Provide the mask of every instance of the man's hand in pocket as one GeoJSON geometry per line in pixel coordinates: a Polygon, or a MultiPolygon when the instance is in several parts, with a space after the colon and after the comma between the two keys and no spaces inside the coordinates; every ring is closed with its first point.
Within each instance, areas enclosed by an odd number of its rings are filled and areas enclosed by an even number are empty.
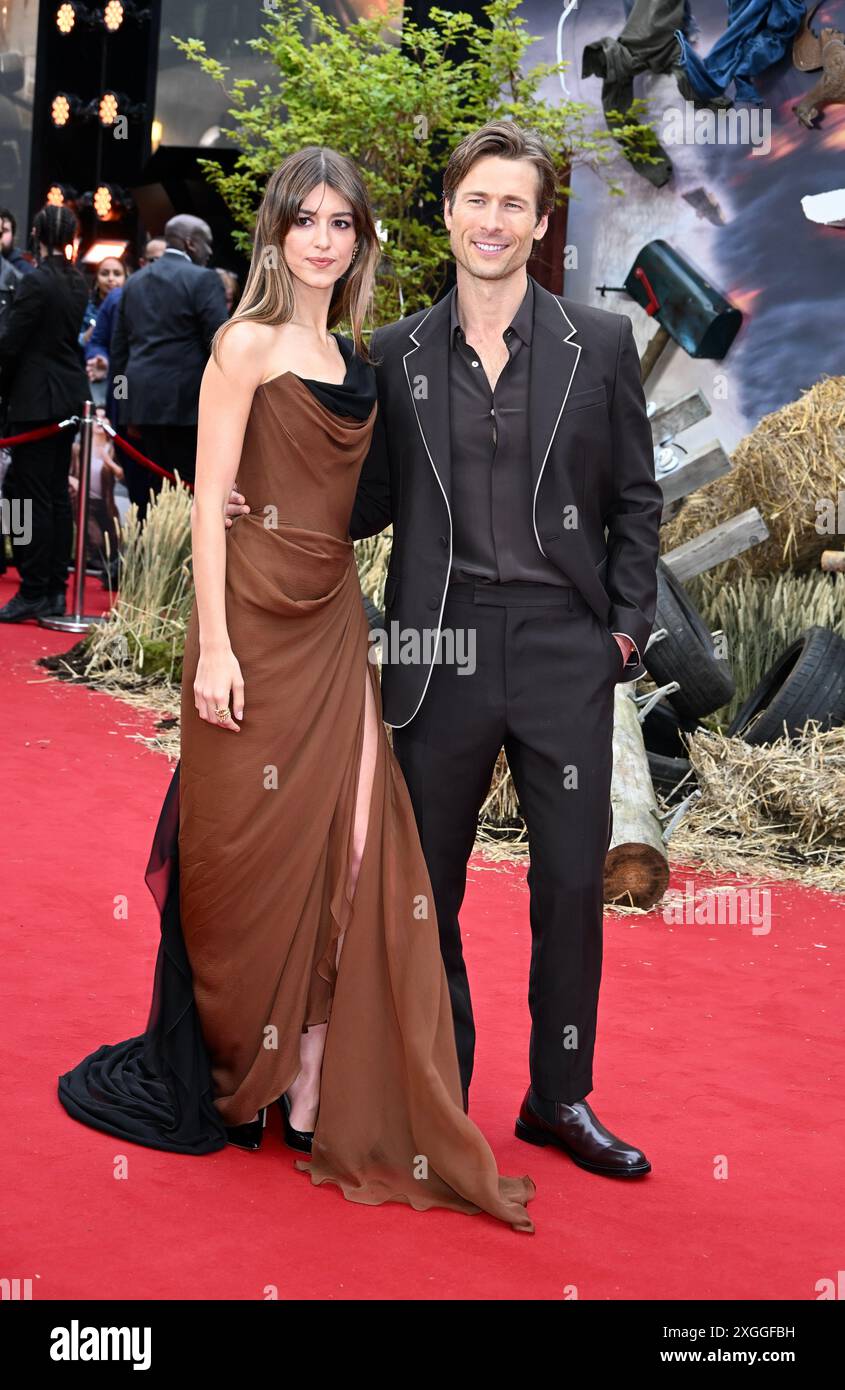
{"type": "Polygon", "coordinates": [[[626,634],[613,632],[613,635],[620,649],[622,657],[623,667],[627,664],[630,655],[634,648],[634,644],[631,638],[626,634]]]}

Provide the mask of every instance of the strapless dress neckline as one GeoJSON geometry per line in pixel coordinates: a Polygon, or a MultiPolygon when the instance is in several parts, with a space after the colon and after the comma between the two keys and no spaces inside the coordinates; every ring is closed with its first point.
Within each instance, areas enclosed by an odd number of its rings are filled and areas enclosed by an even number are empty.
{"type": "Polygon", "coordinates": [[[291,376],[302,383],[320,403],[337,414],[350,416],[363,421],[368,420],[378,396],[374,369],[355,352],[354,342],[337,333],[332,333],[347,364],[346,376],[341,384],[303,377],[297,373],[290,371],[278,375],[261,384],[259,389],[263,389],[287,376],[291,376]]]}

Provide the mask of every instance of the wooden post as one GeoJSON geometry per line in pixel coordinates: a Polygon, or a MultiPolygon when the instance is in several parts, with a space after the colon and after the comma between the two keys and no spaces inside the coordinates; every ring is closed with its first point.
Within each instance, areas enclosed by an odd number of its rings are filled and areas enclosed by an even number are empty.
{"type": "Polygon", "coordinates": [[[604,901],[628,904],[647,909],[661,899],[669,883],[669,865],[637,707],[630,684],[620,683],[616,685],[613,742],[613,772],[611,794],[613,814],[613,835],[604,871],[604,901]]]}

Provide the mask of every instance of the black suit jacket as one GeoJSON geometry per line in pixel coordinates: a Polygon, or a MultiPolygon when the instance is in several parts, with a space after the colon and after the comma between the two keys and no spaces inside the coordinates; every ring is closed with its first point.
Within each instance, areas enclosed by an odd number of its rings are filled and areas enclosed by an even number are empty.
{"type": "Polygon", "coordinates": [[[167,251],[127,279],[121,297],[110,344],[109,363],[119,424],[165,424],[196,425],[200,386],[214,333],[229,316],[223,284],[216,271],[196,265],[185,256],[167,251]],[[115,382],[116,377],[126,378],[125,382],[115,382]]]}
{"type": "Polygon", "coordinates": [[[79,336],[88,296],[87,285],[83,274],[63,256],[49,256],[21,279],[0,330],[0,390],[8,420],[58,420],[80,412],[90,391],[79,336]]]}
{"type": "MultiPolygon", "coordinates": [[[[584,305],[549,293],[535,281],[535,313],[529,422],[534,530],[539,550],[571,580],[608,630],[627,633],[637,645],[618,679],[631,681],[646,673],[640,659],[654,622],[662,492],[655,478],[653,445],[630,320],[624,315],[584,305]]],[[[363,467],[350,526],[352,540],[374,535],[393,522],[393,545],[385,591],[386,622],[415,630],[440,629],[452,557],[451,474],[448,367],[450,294],[430,308],[374,332],[371,351],[378,382],[378,409],[371,448],[363,467]]],[[[431,662],[417,665],[385,662],[381,670],[384,720],[397,728],[409,723],[422,703],[433,668],[431,662]]]]}

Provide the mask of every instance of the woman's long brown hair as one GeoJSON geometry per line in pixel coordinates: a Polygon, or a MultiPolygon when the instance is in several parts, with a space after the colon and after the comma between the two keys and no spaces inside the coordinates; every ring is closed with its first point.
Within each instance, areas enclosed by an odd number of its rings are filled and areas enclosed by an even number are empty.
{"type": "Polygon", "coordinates": [[[344,320],[350,323],[356,352],[367,361],[369,356],[363,337],[363,327],[371,308],[375,273],[382,252],[365,188],[354,161],[329,148],[308,146],[287,156],[268,181],[256,219],[252,260],[242,296],[232,316],[216,331],[210,348],[215,361],[219,366],[219,343],[224,333],[234,323],[245,320],[272,325],[282,324],[292,319],[295,307],[294,281],[283,254],[283,243],[309,192],[318,184],[324,183],[345,199],[352,211],[359,250],[347,274],[336,282],[328,317],[329,329],[344,320]]]}

